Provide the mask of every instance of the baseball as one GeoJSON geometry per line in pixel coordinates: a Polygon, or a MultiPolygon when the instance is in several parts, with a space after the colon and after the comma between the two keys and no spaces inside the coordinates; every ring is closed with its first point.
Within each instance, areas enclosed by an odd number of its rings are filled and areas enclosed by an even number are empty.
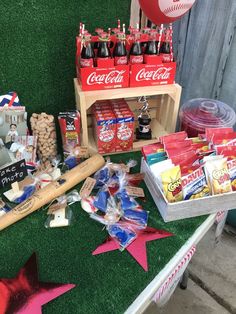
{"type": "Polygon", "coordinates": [[[195,1],[196,0],[158,0],[159,6],[162,13],[168,17],[173,18],[179,17],[183,15],[191,8],[195,1]]]}

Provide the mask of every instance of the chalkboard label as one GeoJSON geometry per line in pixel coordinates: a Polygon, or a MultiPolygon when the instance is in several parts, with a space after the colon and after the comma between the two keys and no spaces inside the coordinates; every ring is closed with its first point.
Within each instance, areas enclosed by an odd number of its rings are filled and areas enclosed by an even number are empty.
{"type": "Polygon", "coordinates": [[[5,167],[0,169],[0,188],[3,188],[9,185],[14,182],[23,180],[27,175],[27,171],[26,167],[25,160],[20,160],[20,161],[13,163],[5,167]]]}

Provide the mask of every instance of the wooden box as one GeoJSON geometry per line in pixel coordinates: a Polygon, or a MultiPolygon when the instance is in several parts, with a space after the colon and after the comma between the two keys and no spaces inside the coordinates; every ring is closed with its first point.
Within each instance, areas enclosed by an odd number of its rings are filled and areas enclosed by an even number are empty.
{"type": "Polygon", "coordinates": [[[141,172],[145,172],[145,178],[144,180],[152,196],[154,201],[157,206],[160,213],[165,222],[173,221],[181,219],[199,216],[213,213],[217,213],[219,211],[232,209],[236,207],[236,192],[234,192],[218,195],[192,200],[188,200],[174,203],[169,203],[166,198],[156,181],[149,167],[144,159],[142,159],[141,168],[141,172]]]}
{"type": "Polygon", "coordinates": [[[152,132],[152,140],[142,140],[138,141],[134,140],[133,150],[140,150],[143,146],[157,142],[158,137],[170,133],[175,132],[181,94],[182,89],[180,85],[176,84],[160,86],[150,86],[142,87],[124,88],[109,90],[87,91],[82,91],[77,79],[74,79],[76,105],[81,114],[82,141],[82,145],[89,147],[89,153],[92,155],[98,151],[94,140],[92,128],[92,117],[91,106],[98,100],[114,99],[125,98],[135,117],[136,125],[137,127],[137,118],[140,112],[139,110],[141,106],[137,101],[140,96],[147,96],[148,98],[150,113],[152,120],[151,124],[152,132]]]}

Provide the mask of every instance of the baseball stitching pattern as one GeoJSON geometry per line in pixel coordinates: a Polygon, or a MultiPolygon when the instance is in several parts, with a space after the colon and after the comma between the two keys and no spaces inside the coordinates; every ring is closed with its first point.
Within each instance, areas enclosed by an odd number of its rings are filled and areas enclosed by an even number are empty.
{"type": "Polygon", "coordinates": [[[167,8],[162,12],[166,15],[167,15],[177,10],[187,10],[191,8],[192,7],[192,3],[190,4],[179,4],[173,5],[167,8]]]}

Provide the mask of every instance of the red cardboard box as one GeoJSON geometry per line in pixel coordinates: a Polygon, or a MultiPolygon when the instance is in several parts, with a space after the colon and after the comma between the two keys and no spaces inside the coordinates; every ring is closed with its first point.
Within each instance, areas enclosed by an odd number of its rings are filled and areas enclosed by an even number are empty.
{"type": "MultiPolygon", "coordinates": [[[[77,36],[76,41],[77,48],[76,57],[76,63],[77,77],[83,91],[87,91],[92,90],[110,89],[117,88],[124,88],[129,86],[129,65],[124,65],[114,66],[114,59],[98,60],[98,65],[95,67],[88,68],[90,67],[81,68],[79,64],[79,60],[81,51],[81,38],[77,36]]],[[[116,40],[116,36],[112,36],[111,39],[114,47],[116,40]]],[[[98,41],[98,36],[92,36],[92,41],[94,42],[98,41]]]]}
{"type": "Polygon", "coordinates": [[[116,114],[117,131],[116,132],[116,152],[132,150],[133,146],[134,130],[134,116],[132,112],[130,110],[129,112],[125,111],[126,112],[116,114]]]}
{"type": "Polygon", "coordinates": [[[109,114],[95,114],[94,117],[93,121],[94,135],[95,140],[97,144],[98,153],[102,154],[115,152],[116,142],[116,119],[115,114],[111,113],[109,114]]]}
{"type": "Polygon", "coordinates": [[[176,66],[176,62],[171,62],[169,63],[162,63],[154,65],[152,64],[139,64],[131,65],[130,78],[130,87],[148,86],[153,85],[158,85],[173,84],[175,80],[176,66]]]}

